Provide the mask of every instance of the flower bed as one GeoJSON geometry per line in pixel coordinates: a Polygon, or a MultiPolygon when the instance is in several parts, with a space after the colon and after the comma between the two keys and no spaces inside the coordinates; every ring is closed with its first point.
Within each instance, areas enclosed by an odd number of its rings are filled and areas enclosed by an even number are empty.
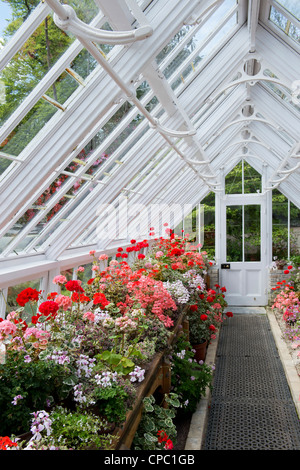
{"type": "MultiPolygon", "coordinates": [[[[191,343],[196,340],[197,331],[210,342],[224,319],[223,312],[226,303],[224,297],[225,288],[207,289],[204,280],[209,264],[205,253],[190,245],[187,238],[176,237],[171,231],[168,238],[159,238],[146,256],[141,252],[149,246],[146,240],[137,244],[134,239],[126,249],[118,248],[116,259],[111,261],[105,269],[100,269],[100,261],[107,260],[107,255],[101,255],[98,260],[92,251],[94,277],[83,285],[80,279],[69,281],[61,274],[52,280],[66,295],[55,292],[48,293],[45,299],[34,289],[26,289],[19,294],[17,302],[21,307],[0,321],[0,341],[6,345],[5,364],[0,365],[0,434],[4,442],[18,442],[12,449],[60,449],[77,450],[93,448],[100,449],[115,449],[130,446],[139,423],[144,424],[143,410],[152,408],[148,402],[158,387],[162,393],[164,401],[171,401],[178,412],[194,409],[206,386],[211,384],[212,369],[204,363],[195,362],[191,343]],[[126,261],[127,253],[136,252],[136,261],[131,267],[126,261]],[[24,307],[31,304],[32,314],[30,318],[24,317],[24,307]],[[13,436],[28,433],[28,439],[15,441],[13,436]],[[189,330],[187,335],[182,325],[188,319],[189,330]],[[195,380],[196,387],[186,385],[195,380]],[[186,360],[190,367],[182,367],[186,360]]],[[[172,440],[166,429],[157,429],[153,426],[150,441],[143,444],[149,448],[172,448],[172,440]]]]}
{"type": "Polygon", "coordinates": [[[300,267],[297,265],[289,265],[285,273],[290,275],[287,280],[279,281],[276,286],[272,289],[276,295],[271,306],[272,309],[282,332],[282,336],[286,343],[296,368],[299,376],[300,376],[300,267]]]}

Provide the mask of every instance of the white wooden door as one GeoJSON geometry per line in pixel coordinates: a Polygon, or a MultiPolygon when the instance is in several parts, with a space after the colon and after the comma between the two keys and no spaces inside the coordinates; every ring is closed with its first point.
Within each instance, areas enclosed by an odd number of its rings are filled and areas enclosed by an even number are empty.
{"type": "Polygon", "coordinates": [[[229,306],[265,306],[267,303],[267,273],[266,250],[266,228],[267,224],[266,215],[266,205],[265,198],[261,195],[227,195],[222,199],[220,207],[221,211],[220,270],[220,283],[227,288],[226,299],[229,306]]]}

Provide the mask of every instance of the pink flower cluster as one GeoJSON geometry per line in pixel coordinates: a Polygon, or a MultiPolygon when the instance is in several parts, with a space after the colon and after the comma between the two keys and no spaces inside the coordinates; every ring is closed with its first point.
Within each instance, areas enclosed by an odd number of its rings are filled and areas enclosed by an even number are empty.
{"type": "Polygon", "coordinates": [[[290,316],[294,314],[297,309],[300,313],[300,301],[296,293],[287,285],[275,298],[271,309],[277,308],[281,310],[284,310],[283,314],[283,318],[286,322],[290,316]]]}
{"type": "MultiPolygon", "coordinates": [[[[169,317],[164,314],[165,311],[170,310],[177,310],[176,304],[171,296],[164,286],[162,281],[155,280],[149,277],[141,276],[138,281],[128,282],[127,287],[129,293],[140,303],[142,308],[147,309],[152,313],[162,320],[167,327],[172,326],[174,322],[169,317]]],[[[132,299],[128,297],[127,301],[132,303],[132,299]]]]}
{"type": "Polygon", "coordinates": [[[9,320],[4,320],[0,322],[0,341],[2,341],[8,337],[10,335],[14,335],[17,329],[16,325],[9,320]]]}
{"type": "Polygon", "coordinates": [[[56,284],[63,284],[67,282],[67,280],[65,276],[63,275],[58,275],[53,278],[53,283],[56,284]]]}
{"type": "Polygon", "coordinates": [[[65,311],[72,307],[72,300],[70,297],[60,294],[55,298],[55,302],[60,306],[58,307],[62,307],[64,311],[65,311]]]}

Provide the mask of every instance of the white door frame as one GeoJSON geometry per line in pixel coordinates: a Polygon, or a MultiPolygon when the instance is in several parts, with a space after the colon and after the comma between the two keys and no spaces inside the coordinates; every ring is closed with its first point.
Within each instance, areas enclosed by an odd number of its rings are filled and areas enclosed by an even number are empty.
{"type": "Polygon", "coordinates": [[[266,194],[257,194],[225,195],[217,197],[218,201],[217,206],[219,214],[219,222],[218,227],[219,235],[218,239],[219,243],[218,257],[219,261],[219,283],[227,288],[226,299],[229,306],[263,306],[267,305],[267,265],[268,267],[267,246],[268,241],[267,236],[268,225],[267,208],[267,199],[266,194]],[[245,261],[237,262],[227,261],[226,256],[226,207],[230,205],[252,205],[257,204],[261,206],[261,210],[260,214],[261,220],[261,261],[245,261]],[[222,265],[229,265],[229,269],[222,269],[222,265]]]}

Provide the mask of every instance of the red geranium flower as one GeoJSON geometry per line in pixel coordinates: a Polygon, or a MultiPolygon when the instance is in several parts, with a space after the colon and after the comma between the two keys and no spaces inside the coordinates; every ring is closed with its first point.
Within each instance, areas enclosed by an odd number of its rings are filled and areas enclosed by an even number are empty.
{"type": "Polygon", "coordinates": [[[172,450],[173,448],[173,443],[171,439],[168,439],[165,444],[164,449],[168,450],[172,450]]]}
{"type": "Polygon", "coordinates": [[[52,300],[59,294],[56,292],[52,292],[47,295],[47,300],[52,300]]]}
{"type": "Polygon", "coordinates": [[[227,317],[233,317],[233,313],[232,312],[228,312],[226,313],[227,317]]]}
{"type": "Polygon", "coordinates": [[[93,298],[93,302],[95,305],[100,304],[101,309],[104,309],[106,305],[107,305],[111,302],[108,301],[103,293],[95,293],[93,298]]]}
{"type": "Polygon", "coordinates": [[[164,430],[159,430],[157,433],[158,436],[158,440],[160,443],[164,441],[167,441],[168,437],[168,436],[164,430]]]}
{"type": "Polygon", "coordinates": [[[196,305],[191,305],[190,308],[191,311],[197,311],[198,310],[198,306],[195,304],[196,305]]]}
{"type": "Polygon", "coordinates": [[[85,292],[84,291],[80,284],[78,280],[70,280],[65,284],[65,288],[69,291],[81,292],[85,292]]]}
{"type": "Polygon", "coordinates": [[[29,287],[25,289],[19,293],[16,299],[17,303],[21,306],[25,306],[25,304],[29,301],[38,301],[39,299],[39,295],[41,292],[42,291],[38,291],[29,287]]]}
{"type": "Polygon", "coordinates": [[[0,436],[0,450],[7,450],[8,447],[16,447],[19,445],[15,442],[14,442],[7,436],[4,437],[0,436]]]}
{"type": "Polygon", "coordinates": [[[59,306],[56,302],[51,300],[48,300],[40,304],[39,309],[39,310],[43,315],[48,316],[50,315],[55,316],[59,308],[59,306]]]}
{"type": "Polygon", "coordinates": [[[84,294],[80,294],[80,296],[77,292],[73,292],[72,297],[72,301],[75,302],[87,302],[91,300],[89,297],[84,294]]]}
{"type": "Polygon", "coordinates": [[[145,255],[140,253],[138,256],[138,259],[144,259],[145,257],[145,255]]]}
{"type": "Polygon", "coordinates": [[[208,316],[205,314],[201,314],[200,317],[201,320],[204,321],[208,319],[208,316]]]}
{"type": "Polygon", "coordinates": [[[37,313],[36,315],[31,317],[31,322],[34,324],[36,324],[41,316],[41,314],[37,313]]]}
{"type": "Polygon", "coordinates": [[[209,328],[211,331],[215,331],[216,329],[214,325],[210,325],[209,328]]]}

